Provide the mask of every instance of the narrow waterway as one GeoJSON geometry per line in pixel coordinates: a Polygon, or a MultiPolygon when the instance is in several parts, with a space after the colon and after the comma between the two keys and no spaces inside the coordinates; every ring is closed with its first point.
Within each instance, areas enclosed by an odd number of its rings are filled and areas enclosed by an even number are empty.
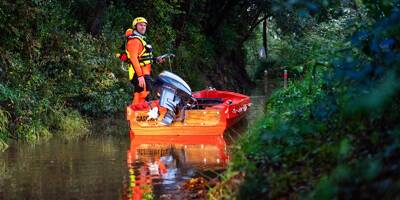
{"type": "Polygon", "coordinates": [[[231,128],[223,136],[157,137],[138,137],[130,142],[127,123],[123,116],[99,120],[94,123],[97,127],[90,136],[74,140],[67,140],[55,137],[45,142],[37,144],[30,144],[22,142],[15,142],[5,151],[0,153],[0,199],[137,199],[139,193],[144,197],[152,197],[156,199],[201,198],[201,196],[182,196],[182,185],[193,177],[201,176],[212,179],[225,169],[229,160],[229,147],[238,135],[242,134],[256,117],[262,113],[265,100],[265,96],[256,93],[252,97],[253,105],[249,114],[241,123],[231,128]]]}

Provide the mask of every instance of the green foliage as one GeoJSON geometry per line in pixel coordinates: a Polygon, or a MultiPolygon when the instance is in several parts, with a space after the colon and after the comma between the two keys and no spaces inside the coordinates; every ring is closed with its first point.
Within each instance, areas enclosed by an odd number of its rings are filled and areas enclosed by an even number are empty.
{"type": "MultiPolygon", "coordinates": [[[[31,2],[19,1],[15,4],[9,1],[1,1],[0,6],[0,14],[4,20],[0,27],[1,31],[0,60],[0,76],[2,81],[0,85],[0,105],[4,113],[9,113],[7,127],[1,133],[1,141],[11,138],[32,141],[50,137],[50,133],[63,132],[67,134],[82,132],[87,132],[88,122],[77,115],[76,110],[88,115],[96,116],[123,111],[130,98],[130,90],[127,83],[126,74],[120,66],[119,61],[112,56],[117,48],[119,30],[114,30],[111,24],[106,24],[104,33],[95,38],[85,32],[85,23],[77,20],[91,20],[74,15],[80,9],[86,9],[92,4],[82,1],[76,1],[67,3],[59,1],[37,1],[31,2]],[[62,125],[55,121],[65,119],[70,125],[62,125]],[[73,113],[69,115],[59,114],[67,112],[73,113]]],[[[110,12],[117,12],[114,7],[110,7],[110,12]]],[[[127,9],[122,9],[127,13],[127,9]]]]}
{"type": "Polygon", "coordinates": [[[7,146],[6,141],[7,143],[7,138],[9,133],[8,132],[8,127],[7,127],[9,122],[8,117],[9,119],[8,113],[5,111],[1,109],[1,106],[0,109],[0,152],[3,148],[4,150],[7,146]]]}
{"type": "Polygon", "coordinates": [[[89,132],[90,125],[87,119],[83,118],[77,111],[71,111],[63,114],[57,119],[57,124],[59,132],[63,137],[69,140],[78,138],[88,134],[89,132]]]}
{"type": "MultiPolygon", "coordinates": [[[[238,191],[233,191],[232,195],[238,195],[242,198],[253,199],[267,198],[272,199],[282,198],[297,199],[347,199],[351,198],[362,199],[395,199],[399,197],[399,144],[399,127],[397,122],[400,117],[399,93],[400,89],[398,82],[400,75],[399,70],[399,11],[397,2],[391,12],[381,10],[382,16],[370,18],[351,16],[343,19],[321,22],[318,26],[323,32],[305,30],[297,42],[281,37],[269,43],[286,44],[277,49],[271,48],[271,54],[279,55],[274,59],[281,63],[296,66],[304,66],[303,79],[292,81],[287,89],[276,90],[267,103],[265,116],[238,142],[229,172],[241,172],[245,174],[238,191]],[[344,29],[347,20],[352,24],[364,24],[354,29],[344,29]],[[289,49],[284,53],[279,53],[280,49],[289,49]],[[353,36],[349,37],[351,31],[353,36]]],[[[365,5],[370,8],[379,5],[385,1],[379,1],[365,5]]]]}
{"type": "MultiPolygon", "coordinates": [[[[183,79],[191,83],[191,87],[195,90],[203,89],[205,85],[204,81],[205,71],[210,70],[210,68],[214,64],[206,61],[211,60],[210,57],[213,52],[212,45],[207,40],[207,39],[196,27],[190,26],[188,34],[191,42],[186,42],[177,48],[176,53],[177,56],[176,61],[177,64],[174,66],[177,68],[177,72],[182,75],[183,79]],[[197,70],[200,68],[193,68],[189,66],[201,66],[202,70],[197,70]]],[[[175,71],[175,68],[172,70],[175,71]]]]}
{"type": "Polygon", "coordinates": [[[35,120],[27,120],[24,122],[20,123],[16,130],[16,136],[17,138],[29,141],[36,141],[40,139],[45,139],[51,137],[51,135],[49,131],[46,126],[43,125],[41,121],[35,120]]]}
{"type": "MultiPolygon", "coordinates": [[[[271,198],[275,198],[285,194],[290,188],[302,186],[304,190],[311,186],[303,183],[311,184],[316,176],[312,163],[319,162],[319,168],[325,169],[330,167],[333,162],[327,158],[336,158],[336,149],[342,148],[338,142],[327,142],[328,137],[331,140],[338,137],[336,134],[327,137],[324,133],[333,127],[326,126],[332,122],[330,119],[336,110],[335,102],[331,102],[329,95],[321,87],[323,83],[322,79],[314,80],[311,72],[307,72],[304,80],[300,83],[292,83],[287,90],[279,90],[272,95],[266,107],[266,115],[251,131],[240,140],[240,159],[246,159],[245,163],[252,163],[243,167],[243,161],[237,163],[235,158],[233,168],[243,170],[248,174],[252,174],[245,178],[245,183],[241,189],[240,193],[243,197],[252,193],[254,198],[257,198],[267,194],[271,198]],[[254,193],[255,185],[264,185],[254,193]]],[[[328,72],[327,66],[319,66],[317,73],[319,75],[328,72]]]]}
{"type": "Polygon", "coordinates": [[[318,24],[313,18],[306,18],[302,20],[307,22],[308,26],[303,27],[301,34],[284,34],[277,23],[276,18],[270,18],[268,21],[268,55],[267,60],[259,60],[257,54],[262,43],[262,29],[255,32],[252,39],[248,40],[246,48],[247,50],[247,63],[251,65],[247,67],[249,73],[254,79],[261,78],[265,69],[267,69],[273,77],[276,69],[285,66],[291,74],[296,75],[303,74],[304,69],[310,67],[316,62],[325,62],[327,58],[334,57],[339,55],[339,50],[349,48],[350,43],[346,42],[346,38],[355,30],[354,24],[349,23],[357,18],[356,13],[348,13],[336,18],[332,18],[318,24]]]}

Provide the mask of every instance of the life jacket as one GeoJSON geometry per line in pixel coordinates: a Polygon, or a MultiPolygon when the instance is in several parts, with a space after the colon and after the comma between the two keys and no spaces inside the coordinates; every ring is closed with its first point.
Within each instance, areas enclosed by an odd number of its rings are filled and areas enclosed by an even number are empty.
{"type": "MultiPolygon", "coordinates": [[[[141,67],[145,67],[147,64],[151,64],[152,63],[154,58],[152,53],[153,51],[151,44],[145,41],[145,37],[135,33],[127,37],[127,44],[129,40],[137,38],[138,39],[139,39],[142,44],[144,48],[143,48],[142,52],[139,53],[138,57],[139,63],[141,67]]],[[[128,50],[125,47],[125,52],[127,57],[127,61],[129,65],[128,68],[129,80],[132,80],[133,77],[135,72],[130,59],[131,59],[131,55],[130,57],[128,50]]]]}

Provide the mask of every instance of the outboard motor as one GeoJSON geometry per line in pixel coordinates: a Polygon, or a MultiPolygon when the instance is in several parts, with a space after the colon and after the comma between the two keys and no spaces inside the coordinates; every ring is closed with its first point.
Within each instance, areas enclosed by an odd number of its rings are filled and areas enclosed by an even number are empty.
{"type": "Polygon", "coordinates": [[[160,98],[159,105],[167,109],[168,110],[161,122],[166,125],[170,125],[174,120],[180,111],[183,116],[187,103],[193,100],[192,93],[191,89],[185,81],[178,76],[172,73],[167,71],[163,71],[156,79],[154,84],[156,91],[160,94],[160,98]]]}

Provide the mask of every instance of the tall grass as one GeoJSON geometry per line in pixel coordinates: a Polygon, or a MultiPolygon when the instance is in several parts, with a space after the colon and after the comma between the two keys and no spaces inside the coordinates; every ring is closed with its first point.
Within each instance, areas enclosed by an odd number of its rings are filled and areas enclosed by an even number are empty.
{"type": "Polygon", "coordinates": [[[8,126],[9,122],[8,117],[8,113],[4,110],[1,109],[1,106],[0,108],[0,151],[6,148],[7,148],[8,130],[8,126]]]}
{"type": "Polygon", "coordinates": [[[68,139],[66,140],[71,140],[79,138],[84,136],[90,133],[90,124],[88,120],[81,116],[79,112],[75,111],[69,111],[71,112],[67,112],[60,116],[60,119],[56,121],[58,121],[58,132],[62,137],[68,139]]]}

